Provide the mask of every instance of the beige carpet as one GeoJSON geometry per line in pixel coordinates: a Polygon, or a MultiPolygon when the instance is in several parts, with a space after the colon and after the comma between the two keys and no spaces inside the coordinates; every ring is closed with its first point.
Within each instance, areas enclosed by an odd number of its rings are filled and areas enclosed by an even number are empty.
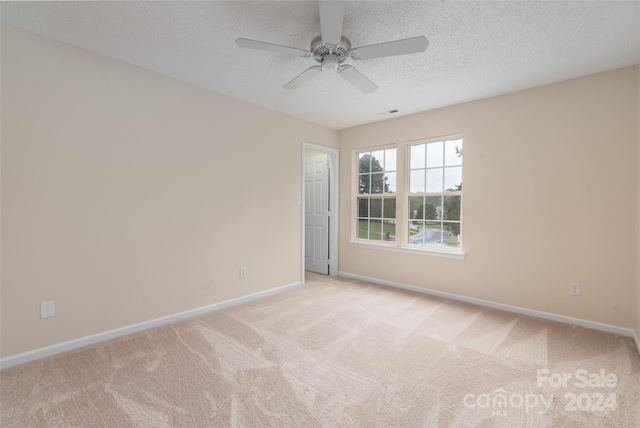
{"type": "Polygon", "coordinates": [[[0,371],[1,426],[5,427],[331,427],[335,426],[358,427],[640,427],[640,359],[630,338],[513,314],[348,279],[308,275],[307,286],[242,305],[0,371]]]}

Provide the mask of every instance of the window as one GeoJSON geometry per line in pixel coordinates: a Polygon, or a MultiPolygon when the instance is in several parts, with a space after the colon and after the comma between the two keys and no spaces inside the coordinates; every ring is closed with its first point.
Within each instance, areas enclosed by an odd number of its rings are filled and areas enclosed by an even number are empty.
{"type": "Polygon", "coordinates": [[[410,172],[409,176],[408,207],[408,243],[433,246],[460,248],[461,242],[462,165],[462,139],[450,140],[412,143],[408,147],[410,172]]]}
{"type": "Polygon", "coordinates": [[[357,238],[376,241],[396,241],[396,199],[395,195],[396,189],[396,148],[391,148],[377,150],[358,153],[358,172],[356,205],[357,213],[357,238]]]}
{"type": "Polygon", "coordinates": [[[385,147],[356,152],[357,172],[355,199],[355,229],[354,238],[360,243],[383,244],[399,248],[460,254],[462,231],[462,165],[463,139],[458,137],[444,139],[415,141],[399,147],[385,147]],[[401,160],[397,162],[398,153],[401,160]]]}

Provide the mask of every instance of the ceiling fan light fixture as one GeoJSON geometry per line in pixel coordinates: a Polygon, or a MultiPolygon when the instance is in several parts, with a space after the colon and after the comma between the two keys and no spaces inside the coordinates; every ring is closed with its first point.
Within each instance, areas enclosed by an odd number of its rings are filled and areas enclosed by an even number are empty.
{"type": "Polygon", "coordinates": [[[327,54],[323,56],[322,60],[322,64],[323,68],[326,68],[335,69],[338,65],[340,61],[339,57],[333,54],[327,54]]]}

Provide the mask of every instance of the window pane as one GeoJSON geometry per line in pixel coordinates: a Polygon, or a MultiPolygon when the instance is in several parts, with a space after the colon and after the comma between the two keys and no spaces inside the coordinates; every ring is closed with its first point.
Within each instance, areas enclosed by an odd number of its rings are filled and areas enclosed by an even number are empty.
{"type": "Polygon", "coordinates": [[[396,175],[395,171],[390,173],[386,173],[385,176],[385,182],[386,186],[385,188],[385,192],[391,193],[395,193],[396,191],[396,175]]]}
{"type": "Polygon", "coordinates": [[[416,145],[410,146],[410,168],[413,169],[425,168],[425,144],[416,145]]]}
{"type": "Polygon", "coordinates": [[[369,215],[369,199],[367,198],[358,198],[358,217],[368,217],[369,215]]]}
{"type": "Polygon", "coordinates": [[[420,244],[424,243],[423,240],[423,235],[422,231],[425,229],[424,222],[418,221],[412,221],[409,226],[409,234],[408,242],[414,244],[420,244]]]}
{"type": "Polygon", "coordinates": [[[409,219],[424,219],[424,207],[423,209],[424,202],[424,197],[409,197],[409,219]]]}
{"type": "Polygon", "coordinates": [[[371,152],[371,172],[378,172],[383,171],[384,165],[384,151],[380,150],[382,151],[379,151],[371,152]]]}
{"type": "Polygon", "coordinates": [[[370,174],[361,174],[363,175],[359,175],[359,187],[358,192],[361,194],[369,194],[370,192],[370,174]]]}
{"type": "Polygon", "coordinates": [[[368,220],[366,219],[359,219],[358,222],[358,233],[357,237],[363,239],[368,239],[369,235],[368,234],[368,220]]]}
{"type": "Polygon", "coordinates": [[[426,185],[426,192],[443,192],[443,168],[433,169],[427,170],[426,179],[427,184],[426,185]]]}
{"type": "Polygon", "coordinates": [[[445,166],[462,165],[462,139],[446,141],[445,146],[445,166]]]}
{"type": "Polygon", "coordinates": [[[385,158],[384,165],[385,171],[396,171],[396,149],[388,149],[386,150],[385,151],[385,158]]]}
{"type": "Polygon", "coordinates": [[[416,170],[411,172],[410,179],[410,192],[414,193],[425,192],[425,170],[416,170]]]}
{"type": "Polygon", "coordinates": [[[427,144],[427,151],[426,155],[427,159],[427,167],[436,167],[443,166],[443,150],[444,146],[442,141],[438,142],[432,143],[427,144]]]}
{"type": "Polygon", "coordinates": [[[373,173],[370,175],[371,179],[371,193],[383,193],[383,191],[386,187],[386,184],[384,180],[384,174],[382,173],[373,173]]]}
{"type": "Polygon", "coordinates": [[[371,168],[370,170],[371,157],[370,153],[360,153],[359,156],[359,173],[366,173],[370,172],[371,168]]]}
{"type": "Polygon", "coordinates": [[[444,220],[455,220],[460,221],[461,201],[461,196],[444,196],[444,220]]]}
{"type": "Polygon", "coordinates": [[[380,220],[370,220],[370,232],[369,239],[378,240],[382,240],[382,221],[380,220]]]}
{"type": "Polygon", "coordinates": [[[378,198],[372,198],[370,201],[370,213],[369,217],[374,218],[382,218],[382,199],[378,198]]]}
{"type": "Polygon", "coordinates": [[[442,231],[441,224],[436,222],[417,222],[412,221],[409,228],[409,243],[416,244],[432,244],[439,243],[442,239],[442,231]]]}
{"type": "Polygon", "coordinates": [[[427,230],[425,238],[425,243],[432,244],[439,244],[442,240],[442,224],[435,224],[431,225],[427,224],[427,230]]]}
{"type": "Polygon", "coordinates": [[[441,201],[442,196],[432,196],[426,197],[425,204],[425,210],[424,208],[425,215],[424,219],[431,220],[436,220],[441,219],[442,210],[441,201]]]}
{"type": "Polygon", "coordinates": [[[396,217],[396,199],[394,198],[384,198],[383,205],[383,217],[389,219],[395,219],[396,217]]]}
{"type": "Polygon", "coordinates": [[[443,243],[448,246],[459,247],[460,245],[460,223],[444,223],[443,238],[443,243]]]}
{"type": "Polygon", "coordinates": [[[396,226],[395,221],[391,220],[383,220],[383,240],[392,242],[396,240],[395,238],[396,232],[395,234],[396,226]]]}
{"type": "Polygon", "coordinates": [[[462,167],[454,167],[450,168],[445,168],[445,178],[444,187],[446,191],[453,191],[462,190],[462,167]]]}

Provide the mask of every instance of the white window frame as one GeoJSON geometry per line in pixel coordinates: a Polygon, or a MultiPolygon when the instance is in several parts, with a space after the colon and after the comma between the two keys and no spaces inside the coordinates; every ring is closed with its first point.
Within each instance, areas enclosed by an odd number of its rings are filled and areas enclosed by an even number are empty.
{"type": "MultiPolygon", "coordinates": [[[[352,151],[352,160],[353,170],[352,176],[351,221],[352,226],[350,244],[355,247],[366,248],[377,248],[390,251],[459,259],[464,259],[466,255],[462,241],[460,247],[432,246],[425,244],[409,244],[408,239],[409,220],[408,215],[409,195],[409,179],[411,171],[410,164],[410,146],[425,143],[462,139],[464,145],[464,138],[462,134],[455,134],[441,137],[427,138],[409,141],[402,143],[360,148],[352,151]],[[391,242],[365,239],[358,239],[358,196],[363,196],[358,193],[359,177],[359,153],[366,152],[372,152],[396,147],[396,190],[393,194],[396,199],[396,240],[391,242]]],[[[462,235],[464,226],[462,197],[461,203],[460,226],[460,235],[462,235]]],[[[458,192],[445,192],[451,195],[462,195],[462,191],[458,192]]],[[[464,174],[464,160],[463,162],[463,176],[464,174]]]]}
{"type": "MultiPolygon", "coordinates": [[[[399,174],[398,167],[398,148],[396,144],[386,145],[360,149],[353,152],[355,162],[354,167],[355,174],[353,176],[354,181],[352,187],[354,195],[352,199],[352,218],[353,222],[352,233],[352,242],[357,242],[374,245],[395,246],[395,242],[382,239],[378,240],[358,238],[359,222],[359,198],[381,199],[383,202],[385,198],[394,198],[396,202],[396,218],[392,219],[395,221],[397,231],[398,199],[398,184],[397,182],[399,174]],[[385,164],[384,173],[393,172],[396,176],[396,192],[370,193],[359,194],[358,189],[360,181],[359,162],[359,154],[367,152],[372,153],[372,152],[389,150],[390,149],[396,149],[396,163],[394,171],[387,171],[385,164]]],[[[382,223],[385,219],[384,214],[384,204],[382,207],[382,223]]]]}

